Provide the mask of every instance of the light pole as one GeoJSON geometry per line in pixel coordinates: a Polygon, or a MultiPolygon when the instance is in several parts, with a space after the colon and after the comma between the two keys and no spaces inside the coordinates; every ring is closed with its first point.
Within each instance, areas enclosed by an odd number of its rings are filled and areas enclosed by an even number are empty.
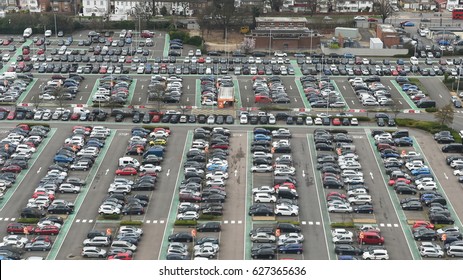
{"type": "Polygon", "coordinates": [[[56,13],[53,13],[54,17],[54,20],[55,34],[56,39],[58,37],[57,30],[57,24],[56,17],[56,13]]]}

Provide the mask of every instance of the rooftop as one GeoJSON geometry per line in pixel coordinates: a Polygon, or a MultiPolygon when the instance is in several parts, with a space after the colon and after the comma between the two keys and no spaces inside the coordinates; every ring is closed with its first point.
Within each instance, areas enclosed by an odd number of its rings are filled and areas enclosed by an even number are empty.
{"type": "Polygon", "coordinates": [[[257,23],[264,22],[297,22],[308,23],[307,19],[304,17],[257,17],[256,20],[257,23]]]}

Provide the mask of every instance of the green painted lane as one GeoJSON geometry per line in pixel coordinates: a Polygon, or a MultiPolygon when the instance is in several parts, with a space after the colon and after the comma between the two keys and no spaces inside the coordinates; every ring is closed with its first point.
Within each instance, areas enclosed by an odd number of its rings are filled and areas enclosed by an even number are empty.
{"type": "Polygon", "coordinates": [[[169,52],[170,36],[167,32],[165,35],[165,42],[163,52],[163,57],[168,57],[169,52]]]}
{"type": "MultiPolygon", "coordinates": [[[[1,211],[11,198],[21,184],[25,177],[28,173],[28,170],[24,170],[19,173],[19,174],[14,186],[7,190],[3,198],[0,202],[0,211],[1,211]]],[[[32,158],[29,162],[29,166],[33,166],[47,145],[48,143],[56,132],[57,130],[56,128],[52,128],[49,133],[48,135],[40,145],[37,151],[33,154],[32,158]]]]}
{"type": "Polygon", "coordinates": [[[234,101],[235,108],[239,108],[238,109],[242,108],[241,93],[240,95],[239,83],[237,79],[233,79],[234,91],[234,95],[235,103],[234,101]]]}
{"type": "Polygon", "coordinates": [[[201,83],[200,79],[196,79],[195,82],[195,106],[196,108],[200,108],[202,107],[201,100],[201,83]]]}
{"type": "Polygon", "coordinates": [[[295,77],[299,78],[303,76],[299,66],[297,63],[297,60],[290,60],[290,63],[294,70],[294,73],[295,77]]]}
{"type": "Polygon", "coordinates": [[[307,99],[304,92],[303,87],[299,78],[297,76],[295,79],[295,83],[297,87],[299,93],[302,101],[306,110],[309,111],[312,109],[310,104],[307,99]]]}
{"type": "Polygon", "coordinates": [[[184,177],[184,170],[183,166],[187,159],[186,157],[187,151],[191,146],[193,139],[193,134],[190,129],[187,134],[185,143],[182,155],[182,160],[180,164],[174,191],[168,216],[165,229],[163,234],[161,246],[158,259],[161,260],[166,260],[167,250],[169,242],[168,241],[168,236],[172,233],[176,219],[179,202],[179,187],[184,177]]]}
{"type": "MultiPolygon", "coordinates": [[[[350,108],[348,104],[341,93],[340,89],[339,88],[334,80],[331,80],[330,82],[335,88],[338,93],[340,93],[340,96],[342,100],[346,106],[342,109],[346,110],[349,110],[350,108]]],[[[335,109],[337,109],[336,107],[335,109]]]]}
{"type": "Polygon", "coordinates": [[[391,82],[400,94],[402,97],[407,103],[410,107],[411,109],[416,110],[420,110],[416,105],[410,98],[402,89],[398,83],[394,80],[390,80],[391,82]]]}
{"type": "Polygon", "coordinates": [[[25,91],[21,94],[19,98],[17,99],[16,104],[21,105],[26,97],[29,93],[32,88],[36,83],[38,80],[37,78],[33,78],[32,82],[27,86],[25,91]]]}
{"type": "Polygon", "coordinates": [[[415,150],[419,152],[423,156],[425,160],[425,164],[431,169],[432,174],[434,174],[434,177],[438,187],[438,192],[442,194],[446,200],[448,202],[447,207],[452,216],[455,220],[455,225],[459,227],[460,229],[463,228],[463,225],[452,204],[440,182],[435,174],[436,174],[429,163],[430,163],[422,150],[415,137],[412,136],[415,150]]]}
{"type": "Polygon", "coordinates": [[[247,211],[252,204],[252,198],[253,178],[253,174],[250,167],[252,166],[251,156],[251,148],[249,144],[252,140],[253,135],[251,131],[247,131],[247,140],[246,162],[246,202],[245,200],[246,219],[244,233],[245,246],[244,255],[244,259],[247,260],[251,259],[251,253],[252,243],[249,236],[249,231],[253,228],[253,224],[252,217],[248,215],[247,211]]]}
{"type": "Polygon", "coordinates": [[[90,94],[88,99],[86,103],[87,106],[91,107],[93,104],[92,98],[96,91],[98,90],[99,86],[99,80],[98,78],[95,82],[95,83],[90,94]]]}
{"type": "Polygon", "coordinates": [[[134,79],[130,85],[129,90],[129,94],[127,98],[127,102],[125,103],[130,104],[131,104],[134,94],[137,82],[137,79],[134,79]]]}
{"type": "Polygon", "coordinates": [[[101,163],[105,157],[114,138],[118,130],[114,130],[108,138],[106,139],[105,144],[90,171],[85,180],[87,182],[89,182],[83,190],[78,194],[76,199],[74,203],[74,212],[68,216],[60,230],[60,234],[58,234],[48,255],[46,260],[55,260],[58,253],[67,236],[68,233],[82,204],[85,199],[96,176],[97,172],[101,168],[101,163]]]}
{"type": "Polygon", "coordinates": [[[322,181],[320,172],[315,170],[315,166],[317,166],[316,160],[317,156],[312,154],[312,151],[316,151],[315,143],[314,141],[313,134],[307,134],[307,142],[309,149],[309,154],[311,161],[312,165],[312,169],[313,175],[315,179],[315,184],[318,197],[319,205],[321,214],[322,224],[325,234],[324,238],[327,250],[329,260],[336,260],[337,257],[334,251],[334,245],[332,242],[328,242],[328,239],[331,235],[331,222],[330,217],[327,210],[328,208],[326,202],[324,191],[322,187],[322,181]]]}
{"type": "Polygon", "coordinates": [[[375,148],[375,139],[371,136],[371,132],[369,129],[365,129],[365,134],[366,134],[370,144],[370,147],[374,156],[380,171],[384,185],[386,188],[391,201],[394,207],[394,209],[398,218],[408,246],[414,260],[420,260],[422,259],[415,242],[412,232],[411,228],[408,224],[406,215],[400,206],[400,201],[397,195],[392,188],[388,187],[387,183],[388,181],[386,178],[387,175],[379,153],[375,148]]]}

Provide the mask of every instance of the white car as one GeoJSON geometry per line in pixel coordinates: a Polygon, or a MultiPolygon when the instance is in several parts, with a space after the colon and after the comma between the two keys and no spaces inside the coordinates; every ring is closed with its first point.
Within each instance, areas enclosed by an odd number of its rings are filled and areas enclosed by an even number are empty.
{"type": "Polygon", "coordinates": [[[333,237],[336,236],[347,236],[352,238],[353,236],[353,232],[347,230],[343,228],[336,228],[332,230],[331,231],[333,237]]]}
{"type": "Polygon", "coordinates": [[[410,58],[410,63],[413,65],[418,65],[419,63],[418,58],[417,58],[413,56],[413,57],[410,58]]]}
{"type": "Polygon", "coordinates": [[[453,171],[453,174],[456,176],[463,176],[463,170],[461,169],[457,169],[453,171]]]}
{"type": "Polygon", "coordinates": [[[127,185],[114,185],[112,183],[108,189],[108,193],[112,194],[114,193],[118,193],[127,194],[131,192],[131,186],[127,185]]]}
{"type": "Polygon", "coordinates": [[[276,57],[287,57],[287,53],[281,52],[275,52],[274,55],[276,57]]]}
{"type": "Polygon", "coordinates": [[[259,203],[274,203],[276,202],[276,198],[275,196],[270,194],[271,193],[255,193],[254,196],[254,202],[259,203]]]}
{"type": "Polygon", "coordinates": [[[47,93],[43,93],[45,94],[40,94],[39,97],[40,100],[44,100],[48,101],[50,100],[54,100],[56,99],[55,96],[51,95],[47,93]]]}
{"type": "Polygon", "coordinates": [[[258,193],[266,193],[273,194],[275,193],[275,189],[273,187],[267,186],[262,186],[258,187],[252,189],[252,194],[254,195],[258,193]]]}
{"type": "Polygon", "coordinates": [[[149,135],[149,137],[153,138],[162,137],[167,137],[165,138],[169,137],[169,132],[162,130],[157,130],[159,131],[151,132],[149,135]]]}
{"type": "Polygon", "coordinates": [[[213,258],[215,257],[217,252],[214,248],[215,247],[209,246],[203,246],[198,249],[194,251],[194,257],[200,257],[213,258]]]}
{"type": "Polygon", "coordinates": [[[352,170],[346,169],[348,170],[343,170],[341,174],[341,177],[345,178],[350,177],[363,177],[363,172],[359,171],[352,170]]]}
{"type": "Polygon", "coordinates": [[[39,221],[37,224],[38,227],[41,228],[47,226],[54,226],[60,228],[61,228],[62,225],[59,223],[54,222],[50,220],[42,220],[44,221],[39,221]]]}
{"type": "Polygon", "coordinates": [[[262,158],[271,159],[273,158],[273,154],[269,153],[268,153],[257,151],[258,152],[254,152],[252,156],[253,159],[258,158],[262,158]]]}
{"type": "Polygon", "coordinates": [[[206,99],[204,100],[203,100],[201,104],[205,106],[213,106],[217,105],[217,101],[215,101],[210,99],[206,99]]]}
{"type": "Polygon", "coordinates": [[[21,144],[16,147],[16,152],[33,153],[37,152],[35,148],[30,146],[26,144],[21,144]]]}
{"type": "Polygon", "coordinates": [[[357,195],[353,197],[349,197],[348,200],[351,205],[359,205],[370,204],[372,203],[372,199],[370,195],[366,195],[365,194],[361,195],[357,195]]]}
{"type": "Polygon", "coordinates": [[[210,242],[205,242],[200,245],[196,245],[194,246],[194,250],[196,251],[202,248],[208,247],[212,247],[215,251],[216,252],[217,252],[221,249],[220,248],[219,244],[217,244],[210,242]]]}
{"type": "Polygon", "coordinates": [[[418,185],[417,184],[417,189],[423,191],[437,190],[437,186],[436,182],[424,182],[418,185]]]}
{"type": "Polygon", "coordinates": [[[337,235],[332,238],[332,242],[335,244],[352,244],[353,242],[353,237],[351,236],[347,236],[337,235]]]}
{"type": "Polygon", "coordinates": [[[297,216],[299,213],[298,207],[297,207],[290,205],[283,205],[279,204],[281,205],[276,205],[274,212],[276,216],[297,216]]]}
{"type": "Polygon", "coordinates": [[[322,125],[323,124],[322,119],[323,118],[318,117],[316,119],[315,117],[314,124],[317,125],[322,125]]]}
{"type": "Polygon", "coordinates": [[[268,118],[268,123],[270,124],[274,124],[276,123],[276,119],[274,115],[272,114],[270,114],[268,118]]]}
{"type": "Polygon", "coordinates": [[[4,237],[3,238],[3,244],[6,245],[12,245],[21,248],[25,247],[24,246],[28,241],[29,240],[25,237],[18,235],[8,235],[4,237]]]}
{"type": "Polygon", "coordinates": [[[251,242],[258,243],[256,242],[273,243],[276,241],[276,237],[273,235],[269,234],[265,232],[259,232],[252,234],[251,237],[250,236],[251,242]]]}
{"type": "Polygon", "coordinates": [[[346,170],[348,169],[357,171],[362,169],[362,167],[360,163],[358,162],[347,162],[344,164],[342,164],[339,166],[341,170],[346,170]]]}
{"type": "Polygon", "coordinates": [[[144,172],[161,172],[163,167],[152,164],[146,164],[141,166],[140,165],[139,171],[144,172]]]}
{"type": "Polygon", "coordinates": [[[272,172],[273,168],[271,165],[261,164],[262,165],[253,166],[251,167],[251,171],[255,173],[268,172],[272,172]]]}
{"type": "Polygon", "coordinates": [[[206,178],[207,180],[220,179],[225,180],[223,179],[228,179],[229,176],[227,172],[219,171],[214,171],[216,172],[206,174],[206,178]]]}
{"type": "Polygon", "coordinates": [[[424,257],[441,258],[444,257],[444,253],[443,250],[435,248],[423,248],[421,249],[420,250],[420,254],[423,258],[424,257]]]}
{"type": "Polygon", "coordinates": [[[364,252],[362,256],[363,259],[366,260],[388,260],[389,258],[389,256],[387,250],[383,249],[375,249],[373,250],[364,252]]]}
{"type": "Polygon", "coordinates": [[[101,214],[120,214],[120,209],[114,206],[110,205],[101,205],[99,208],[98,213],[101,214]]]}
{"type": "Polygon", "coordinates": [[[199,219],[199,214],[197,212],[193,211],[186,211],[188,212],[180,213],[177,215],[177,219],[179,220],[195,220],[199,219]]]}
{"type": "Polygon", "coordinates": [[[206,186],[225,186],[225,184],[224,180],[219,178],[214,178],[216,179],[213,179],[206,181],[206,186]]]}
{"type": "Polygon", "coordinates": [[[367,18],[363,16],[355,16],[354,19],[356,21],[363,21],[367,20],[367,18]]]}
{"type": "Polygon", "coordinates": [[[424,248],[430,248],[439,249],[440,251],[441,247],[441,246],[435,243],[431,242],[422,242],[419,248],[420,250],[420,251],[424,248]]]}
{"type": "Polygon", "coordinates": [[[366,189],[364,188],[355,188],[357,189],[350,190],[347,192],[347,196],[349,197],[353,197],[359,195],[367,195],[368,193],[366,189]]]}
{"type": "Polygon", "coordinates": [[[278,237],[278,241],[279,243],[283,243],[287,240],[291,239],[293,240],[297,240],[297,243],[303,243],[304,241],[304,235],[300,233],[295,233],[295,232],[293,233],[289,233],[283,234],[278,237]]]}
{"type": "Polygon", "coordinates": [[[355,176],[357,177],[351,176],[353,177],[348,177],[344,179],[344,183],[349,184],[362,184],[364,183],[364,179],[363,176],[355,176]]]}
{"type": "Polygon", "coordinates": [[[80,187],[78,186],[73,185],[73,184],[64,183],[59,186],[58,191],[61,193],[75,193],[75,194],[80,192],[80,187]]]}
{"type": "Polygon", "coordinates": [[[133,232],[138,234],[139,235],[143,235],[143,230],[140,228],[133,226],[121,226],[119,229],[119,234],[124,233],[131,233],[133,232]]]}
{"type": "Polygon", "coordinates": [[[296,169],[293,167],[286,167],[288,168],[283,168],[275,169],[274,174],[275,176],[286,175],[295,175],[296,169]]]}
{"type": "Polygon", "coordinates": [[[330,206],[328,207],[328,211],[331,213],[351,213],[353,212],[353,208],[349,205],[345,204],[339,204],[341,205],[336,205],[330,206]]]}

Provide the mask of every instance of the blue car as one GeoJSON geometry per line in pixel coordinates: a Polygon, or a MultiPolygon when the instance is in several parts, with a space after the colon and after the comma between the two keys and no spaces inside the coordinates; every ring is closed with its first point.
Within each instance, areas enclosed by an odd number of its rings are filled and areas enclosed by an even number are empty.
{"type": "Polygon", "coordinates": [[[426,203],[428,201],[430,201],[435,198],[440,196],[440,195],[433,193],[426,193],[422,194],[420,199],[422,203],[423,202],[426,203]]]}
{"type": "Polygon", "coordinates": [[[258,134],[270,135],[271,133],[272,132],[268,130],[263,128],[255,128],[253,132],[254,132],[255,135],[258,134]]]}
{"type": "Polygon", "coordinates": [[[208,167],[207,168],[208,171],[221,171],[226,172],[228,168],[228,165],[221,165],[223,166],[219,165],[213,164],[208,167]]]}
{"type": "Polygon", "coordinates": [[[398,158],[401,156],[397,153],[393,152],[383,152],[385,153],[381,153],[381,157],[384,158],[398,158]]]}
{"type": "Polygon", "coordinates": [[[421,174],[430,174],[431,172],[432,171],[428,168],[418,168],[420,169],[415,169],[411,171],[411,174],[414,176],[421,174]]]}
{"type": "Polygon", "coordinates": [[[284,253],[293,254],[301,254],[303,251],[303,245],[301,244],[287,244],[283,245],[278,248],[279,253],[281,253],[286,254],[284,253]]]}
{"type": "Polygon", "coordinates": [[[263,134],[256,134],[255,133],[254,138],[255,141],[264,140],[270,141],[271,139],[271,137],[263,134]]]}
{"type": "Polygon", "coordinates": [[[54,162],[71,163],[74,161],[74,158],[63,155],[61,154],[59,154],[54,157],[54,162]]]}
{"type": "Polygon", "coordinates": [[[416,25],[414,23],[409,21],[404,21],[406,22],[402,22],[401,25],[407,27],[412,27],[416,25]]]}

